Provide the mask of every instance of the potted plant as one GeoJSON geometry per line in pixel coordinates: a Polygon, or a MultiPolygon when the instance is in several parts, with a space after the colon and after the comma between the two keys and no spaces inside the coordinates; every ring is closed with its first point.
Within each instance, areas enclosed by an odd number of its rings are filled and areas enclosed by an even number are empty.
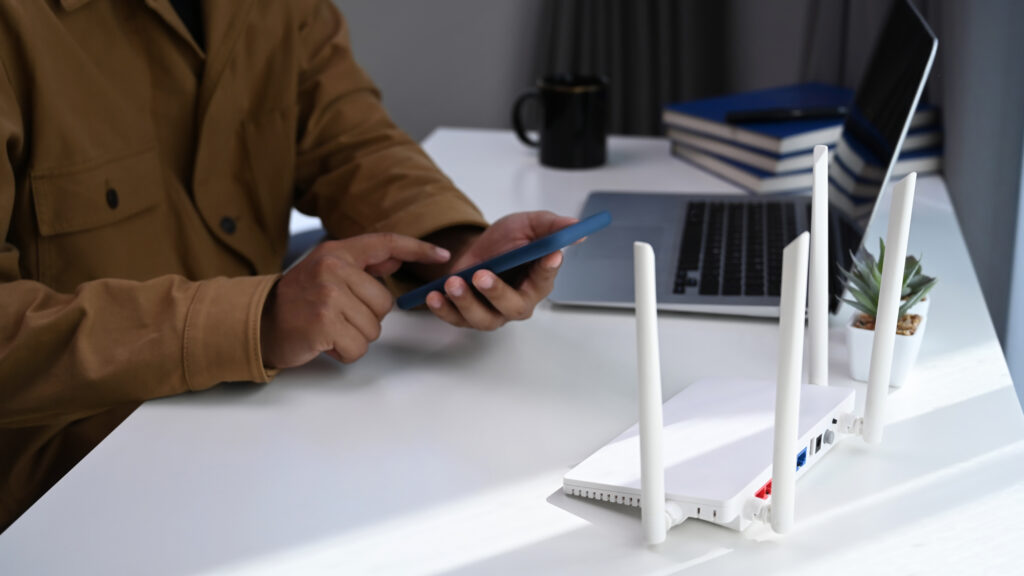
{"type": "MultiPolygon", "coordinates": [[[[880,239],[880,248],[877,260],[866,250],[863,258],[854,257],[851,271],[840,270],[852,298],[843,300],[857,310],[846,329],[851,376],[856,380],[867,381],[869,374],[879,290],[885,253],[885,243],[880,239]]],[[[928,294],[938,281],[923,274],[920,259],[907,255],[905,262],[898,321],[890,383],[894,387],[902,386],[919,353],[927,322],[928,294]]]]}

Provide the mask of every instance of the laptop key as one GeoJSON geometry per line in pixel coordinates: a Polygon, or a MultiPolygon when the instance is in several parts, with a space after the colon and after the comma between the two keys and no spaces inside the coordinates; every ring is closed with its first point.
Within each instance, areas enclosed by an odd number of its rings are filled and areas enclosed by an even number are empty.
{"type": "Polygon", "coordinates": [[[744,230],[747,208],[745,204],[736,203],[728,205],[727,216],[726,240],[722,294],[729,295],[739,295],[742,290],[742,277],[744,230]]]}
{"type": "Polygon", "coordinates": [[[786,209],[785,214],[785,243],[787,244],[797,236],[796,219],[796,206],[791,203],[785,205],[786,209]]]}
{"type": "Polygon", "coordinates": [[[748,212],[744,276],[744,295],[764,295],[764,274],[765,270],[764,255],[765,245],[764,206],[760,203],[754,203],[749,206],[748,212]]]}
{"type": "Polygon", "coordinates": [[[781,276],[782,254],[785,242],[786,228],[785,212],[781,203],[777,202],[770,202],[765,204],[765,258],[766,280],[765,290],[769,295],[776,296],[780,294],[781,286],[781,276]]]}
{"type": "Polygon", "coordinates": [[[673,293],[678,294],[685,294],[685,283],[687,279],[687,275],[685,271],[680,269],[677,269],[673,287],[673,293]]]}
{"type": "Polygon", "coordinates": [[[720,285],[720,275],[722,263],[723,247],[723,239],[725,220],[725,205],[720,202],[713,202],[707,207],[708,212],[703,256],[701,264],[701,278],[699,293],[703,295],[719,294],[720,285]]]}
{"type": "Polygon", "coordinates": [[[688,205],[681,244],[678,268],[682,270],[696,270],[699,265],[703,235],[706,206],[706,202],[692,202],[688,205]]]}

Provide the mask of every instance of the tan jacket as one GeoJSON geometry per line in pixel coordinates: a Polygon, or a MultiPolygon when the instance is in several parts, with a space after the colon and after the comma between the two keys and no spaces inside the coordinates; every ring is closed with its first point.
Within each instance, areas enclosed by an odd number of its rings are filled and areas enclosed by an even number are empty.
{"type": "Polygon", "coordinates": [[[452,225],[485,225],[480,213],[387,117],[374,86],[353,60],[343,19],[328,0],[220,0],[203,2],[206,52],[197,46],[167,0],[0,0],[0,283],[0,531],[10,523],[142,401],[232,381],[267,381],[259,350],[259,319],[264,298],[276,279],[286,248],[290,207],[320,216],[329,232],[338,237],[387,230],[419,237],[452,225]]]}

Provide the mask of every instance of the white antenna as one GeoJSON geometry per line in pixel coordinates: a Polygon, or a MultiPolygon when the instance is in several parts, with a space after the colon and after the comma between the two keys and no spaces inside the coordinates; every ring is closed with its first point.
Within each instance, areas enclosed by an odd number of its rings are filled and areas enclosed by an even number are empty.
{"type": "Polygon", "coordinates": [[[793,523],[795,498],[796,463],[800,392],[804,330],[804,305],[807,294],[808,255],[810,238],[805,231],[789,244],[783,251],[782,287],[781,285],[779,360],[777,373],[770,520],[773,531],[780,534],[787,532],[793,523]]]}
{"type": "Polygon", "coordinates": [[[811,210],[810,266],[808,312],[808,321],[810,348],[809,383],[819,385],[828,385],[828,327],[829,305],[828,251],[829,239],[828,210],[828,146],[816,145],[813,151],[813,180],[811,210]]]}
{"type": "Polygon", "coordinates": [[[644,536],[647,544],[657,544],[665,541],[667,528],[665,501],[664,457],[662,443],[663,414],[656,302],[655,271],[655,258],[652,246],[643,242],[634,242],[634,268],[639,390],[639,432],[641,463],[641,511],[644,536]]]}
{"type": "Polygon", "coordinates": [[[916,182],[916,172],[912,172],[894,186],[886,240],[886,246],[879,295],[864,416],[862,426],[862,437],[870,444],[877,444],[881,442],[884,427],[886,407],[901,296],[902,284],[916,182]]]}

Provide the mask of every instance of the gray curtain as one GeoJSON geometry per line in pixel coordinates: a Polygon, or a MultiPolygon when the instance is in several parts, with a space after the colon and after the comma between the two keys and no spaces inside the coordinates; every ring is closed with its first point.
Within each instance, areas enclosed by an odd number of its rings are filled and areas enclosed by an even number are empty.
{"type": "Polygon", "coordinates": [[[725,7],[723,3],[668,0],[552,0],[545,4],[542,26],[545,32],[540,50],[539,75],[561,73],[602,74],[609,78],[609,130],[614,133],[637,134],[661,134],[660,112],[665,103],[719,94],[726,90],[725,49],[725,7]]]}
{"type": "Polygon", "coordinates": [[[538,73],[595,73],[607,75],[610,83],[611,131],[629,134],[663,134],[659,113],[666,103],[798,82],[819,81],[855,88],[892,0],[871,0],[824,2],[812,0],[550,0],[544,6],[538,73]]]}

